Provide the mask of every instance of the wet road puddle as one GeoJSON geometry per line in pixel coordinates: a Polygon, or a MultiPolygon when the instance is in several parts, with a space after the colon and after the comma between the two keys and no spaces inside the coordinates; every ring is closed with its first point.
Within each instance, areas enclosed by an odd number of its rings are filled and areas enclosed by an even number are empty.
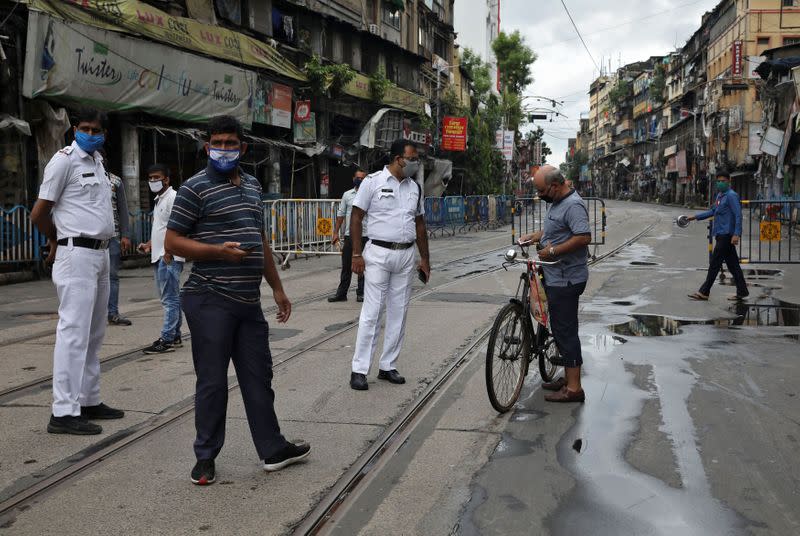
{"type": "Polygon", "coordinates": [[[762,327],[781,326],[795,327],[800,326],[800,306],[781,301],[773,298],[763,298],[755,302],[749,303],[743,302],[732,305],[728,310],[737,316],[730,318],[706,319],[684,319],[667,316],[646,314],[630,315],[631,320],[609,326],[610,331],[619,335],[634,337],[657,337],[677,335],[683,333],[683,327],[689,325],[703,325],[723,327],[746,326],[762,327]]]}

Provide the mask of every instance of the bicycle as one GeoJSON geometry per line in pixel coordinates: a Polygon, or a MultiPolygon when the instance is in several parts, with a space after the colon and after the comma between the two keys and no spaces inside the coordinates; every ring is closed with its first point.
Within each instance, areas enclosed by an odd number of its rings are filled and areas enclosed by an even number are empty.
{"type": "Polygon", "coordinates": [[[548,328],[548,318],[546,313],[541,315],[541,319],[535,319],[532,313],[530,300],[531,282],[534,277],[544,278],[541,266],[557,264],[561,261],[547,262],[529,257],[524,245],[520,244],[524,261],[516,260],[517,252],[513,248],[506,253],[503,268],[507,270],[509,265],[525,263],[526,269],[521,275],[516,294],[499,312],[492,326],[488,342],[485,371],[487,390],[490,402],[494,409],[501,413],[509,411],[518,400],[531,362],[534,358],[538,359],[539,372],[544,382],[550,382],[554,380],[557,370],[562,364],[559,351],[553,337],[548,328]]]}

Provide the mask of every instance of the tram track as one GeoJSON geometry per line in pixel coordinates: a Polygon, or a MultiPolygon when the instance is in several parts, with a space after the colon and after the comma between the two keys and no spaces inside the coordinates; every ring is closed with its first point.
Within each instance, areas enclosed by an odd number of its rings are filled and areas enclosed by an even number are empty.
{"type": "MultiPolygon", "coordinates": [[[[465,347],[449,366],[433,380],[425,390],[384,432],[359,459],[355,462],[311,512],[292,531],[292,535],[315,536],[327,533],[336,514],[345,510],[358,496],[358,491],[365,486],[385,466],[391,461],[391,456],[409,437],[431,403],[435,401],[437,395],[447,389],[459,370],[468,363],[475,352],[489,336],[492,327],[487,327],[465,347]]],[[[590,260],[589,266],[598,264],[611,257],[640,239],[652,230],[661,221],[660,217],[639,233],[607,252],[590,260]]],[[[503,268],[495,268],[492,273],[503,268]]]]}
{"type": "MultiPolygon", "coordinates": [[[[194,412],[194,398],[192,394],[141,423],[119,431],[39,472],[41,477],[30,483],[31,477],[25,477],[0,492],[0,524],[33,501],[39,499],[116,454],[164,429],[177,424],[194,412]]],[[[446,388],[461,366],[467,363],[472,353],[489,336],[487,329],[467,344],[466,349],[433,380],[423,392],[384,432],[341,478],[295,530],[295,534],[318,534],[324,530],[333,513],[340,510],[345,501],[352,498],[366,476],[391,454],[393,445],[402,444],[402,438],[411,433],[419,417],[439,392],[446,388]]],[[[341,328],[273,356],[273,369],[281,368],[336,338],[350,331],[358,325],[357,317],[341,328]]],[[[421,290],[411,297],[411,301],[417,301],[445,288],[485,276],[503,269],[498,266],[421,290]]],[[[16,398],[43,386],[52,380],[50,376],[0,392],[0,405],[11,397],[16,398]]],[[[596,264],[620,251],[646,234],[659,222],[660,218],[644,230],[608,252],[592,260],[589,264],[596,264]]],[[[507,245],[455,259],[435,266],[434,270],[506,250],[507,245]]],[[[112,360],[134,361],[141,352],[140,348],[104,359],[100,364],[107,364],[112,360]]],[[[330,295],[330,291],[302,298],[292,305],[313,303],[330,295]]],[[[228,392],[235,391],[239,386],[234,377],[229,378],[228,392]]],[[[265,313],[274,312],[277,308],[265,308],[265,313]]]]}
{"type": "MultiPolygon", "coordinates": [[[[52,381],[52,375],[47,375],[4,389],[0,391],[0,406],[18,398],[30,394],[48,386],[52,381]]],[[[100,359],[101,367],[116,366],[146,357],[146,355],[141,352],[150,345],[144,345],[100,359]]],[[[470,259],[484,257],[492,253],[504,250],[506,246],[477,253],[451,260],[433,267],[434,272],[452,264],[464,263],[470,259]]],[[[0,349],[11,344],[29,342],[47,336],[52,336],[54,332],[53,328],[46,331],[38,332],[19,339],[12,340],[0,345],[0,349]]],[[[292,303],[293,307],[310,304],[325,299],[331,295],[331,290],[300,298],[292,303]]],[[[264,307],[265,317],[277,312],[277,306],[264,307]]],[[[136,314],[158,311],[162,310],[160,304],[159,306],[141,310],[136,314]]],[[[304,274],[296,279],[308,277],[321,272],[316,271],[310,274],[304,274]]],[[[188,334],[183,337],[184,341],[189,341],[192,335],[188,334]]],[[[325,274],[328,271],[320,271],[325,274]]]]}

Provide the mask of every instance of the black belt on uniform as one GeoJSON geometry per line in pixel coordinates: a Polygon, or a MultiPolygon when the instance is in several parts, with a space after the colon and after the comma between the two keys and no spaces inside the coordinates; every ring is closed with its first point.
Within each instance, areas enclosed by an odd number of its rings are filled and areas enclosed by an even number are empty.
{"type": "MultiPolygon", "coordinates": [[[[71,239],[74,246],[97,250],[106,249],[108,248],[110,240],[102,240],[84,237],[73,237],[71,239]]],[[[64,238],[57,241],[57,245],[65,246],[69,244],[70,238],[64,238]]]]}
{"type": "Polygon", "coordinates": [[[385,248],[394,250],[398,250],[407,249],[413,246],[415,242],[406,243],[402,243],[388,242],[374,239],[370,239],[370,243],[385,248]]]}

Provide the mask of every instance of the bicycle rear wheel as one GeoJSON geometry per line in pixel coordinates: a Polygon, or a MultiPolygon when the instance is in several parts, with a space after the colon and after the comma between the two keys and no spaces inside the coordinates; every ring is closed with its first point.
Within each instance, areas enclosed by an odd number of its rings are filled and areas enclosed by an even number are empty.
{"type": "Polygon", "coordinates": [[[553,337],[549,330],[539,325],[536,336],[538,344],[536,350],[538,361],[539,370],[543,383],[553,382],[558,370],[561,365],[561,356],[557,346],[553,337]]]}
{"type": "Polygon", "coordinates": [[[511,409],[519,397],[528,370],[529,358],[531,350],[531,335],[525,323],[523,305],[516,303],[510,303],[502,308],[496,318],[489,337],[485,369],[487,390],[490,402],[494,409],[501,413],[506,412],[511,409]]]}

